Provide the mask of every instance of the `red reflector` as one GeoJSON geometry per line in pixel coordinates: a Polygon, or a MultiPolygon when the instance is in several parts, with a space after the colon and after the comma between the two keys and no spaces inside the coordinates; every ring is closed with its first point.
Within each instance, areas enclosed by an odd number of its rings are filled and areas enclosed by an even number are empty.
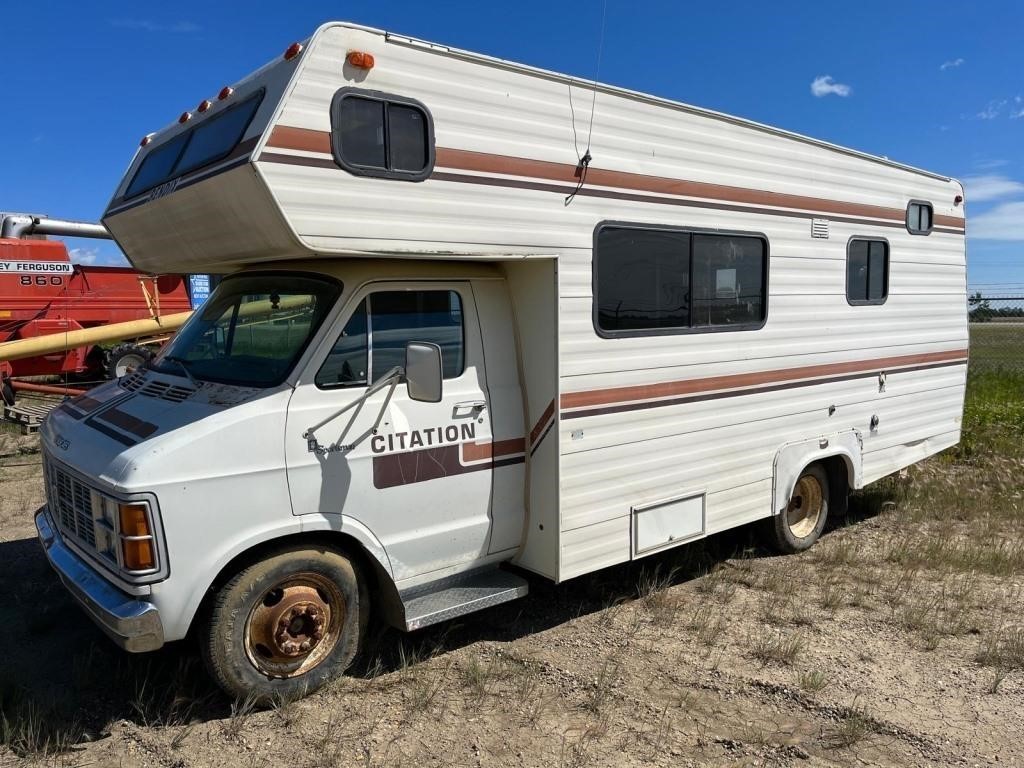
{"type": "Polygon", "coordinates": [[[295,57],[302,51],[303,47],[300,43],[297,42],[290,45],[286,50],[283,56],[285,60],[289,60],[295,57]]]}
{"type": "Polygon", "coordinates": [[[372,54],[358,51],[352,51],[347,54],[346,60],[349,64],[354,67],[368,70],[374,68],[375,60],[372,54]]]}
{"type": "Polygon", "coordinates": [[[151,141],[151,137],[150,135],[146,135],[141,139],[140,143],[140,147],[144,147],[148,145],[151,141]]]}
{"type": "Polygon", "coordinates": [[[193,115],[187,111],[181,114],[178,121],[180,123],[184,123],[191,119],[193,115]]]}
{"type": "Polygon", "coordinates": [[[223,87],[217,96],[218,100],[224,100],[231,96],[234,89],[228,86],[223,87]]]}
{"type": "Polygon", "coordinates": [[[212,106],[212,102],[209,100],[204,100],[198,105],[197,110],[198,112],[202,113],[208,110],[212,106]]]}

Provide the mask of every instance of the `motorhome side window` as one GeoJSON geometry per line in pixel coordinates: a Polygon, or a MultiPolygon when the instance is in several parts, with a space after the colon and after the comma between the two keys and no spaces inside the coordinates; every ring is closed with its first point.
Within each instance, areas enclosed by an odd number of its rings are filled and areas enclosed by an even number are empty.
{"type": "Polygon", "coordinates": [[[594,259],[595,279],[596,326],[601,335],[630,335],[712,329],[749,329],[759,327],[766,318],[767,242],[761,237],[736,234],[699,233],[682,230],[606,225],[597,230],[594,259]]]}
{"type": "Polygon", "coordinates": [[[458,378],[464,370],[464,342],[462,300],[456,291],[429,291],[392,291],[373,293],[362,302],[349,319],[315,378],[316,385],[321,388],[366,385],[396,366],[403,366],[405,362],[405,347],[410,341],[436,343],[441,347],[444,379],[458,378]]]}
{"type": "Polygon", "coordinates": [[[847,299],[850,304],[882,304],[887,299],[889,263],[889,244],[884,240],[856,238],[849,241],[847,260],[847,299]]]}
{"type": "Polygon", "coordinates": [[[911,234],[926,235],[931,232],[933,224],[933,209],[930,203],[919,201],[912,201],[908,204],[906,225],[908,230],[911,234]]]}
{"type": "Polygon", "coordinates": [[[432,124],[429,113],[423,105],[413,100],[381,93],[348,88],[342,88],[335,96],[332,106],[332,148],[335,160],[341,167],[353,174],[416,181],[424,180],[433,169],[434,150],[432,124]]]}

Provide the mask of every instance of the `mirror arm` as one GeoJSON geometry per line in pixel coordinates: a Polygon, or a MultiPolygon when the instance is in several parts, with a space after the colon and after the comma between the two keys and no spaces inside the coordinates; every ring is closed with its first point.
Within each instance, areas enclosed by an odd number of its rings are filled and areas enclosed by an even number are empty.
{"type": "Polygon", "coordinates": [[[349,410],[363,403],[370,397],[385,387],[390,385],[390,389],[371,429],[375,432],[381,421],[393,394],[395,389],[404,377],[404,368],[396,365],[384,374],[369,386],[363,395],[304,431],[303,437],[307,442],[308,450],[321,456],[337,446],[335,445],[325,448],[318,442],[314,433],[328,423],[339,417],[349,410]]]}

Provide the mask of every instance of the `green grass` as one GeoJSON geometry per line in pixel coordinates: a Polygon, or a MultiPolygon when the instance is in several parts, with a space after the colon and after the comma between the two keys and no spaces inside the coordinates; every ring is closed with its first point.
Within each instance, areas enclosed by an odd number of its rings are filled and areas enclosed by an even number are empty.
{"type": "Polygon", "coordinates": [[[970,349],[970,363],[972,371],[999,369],[1016,370],[1024,374],[1024,318],[1020,322],[1008,323],[971,323],[969,327],[970,349]]]}

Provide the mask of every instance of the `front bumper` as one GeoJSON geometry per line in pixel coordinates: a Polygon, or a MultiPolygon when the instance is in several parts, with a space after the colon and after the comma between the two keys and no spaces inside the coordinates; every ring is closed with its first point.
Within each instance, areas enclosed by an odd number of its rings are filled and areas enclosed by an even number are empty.
{"type": "Polygon", "coordinates": [[[65,586],[94,621],[119,647],[130,652],[155,651],[164,645],[164,632],[158,609],[153,604],[126,594],[110,584],[101,577],[65,544],[44,505],[36,514],[35,519],[38,536],[48,560],[65,586]]]}

